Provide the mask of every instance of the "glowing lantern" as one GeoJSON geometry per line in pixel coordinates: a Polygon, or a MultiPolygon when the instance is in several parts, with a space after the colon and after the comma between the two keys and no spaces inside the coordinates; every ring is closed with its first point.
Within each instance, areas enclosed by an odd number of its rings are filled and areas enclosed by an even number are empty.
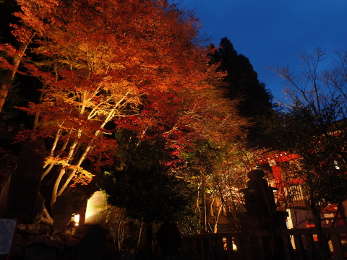
{"type": "Polygon", "coordinates": [[[72,222],[73,221],[75,226],[78,226],[80,221],[80,214],[73,214],[72,218],[72,222]]]}

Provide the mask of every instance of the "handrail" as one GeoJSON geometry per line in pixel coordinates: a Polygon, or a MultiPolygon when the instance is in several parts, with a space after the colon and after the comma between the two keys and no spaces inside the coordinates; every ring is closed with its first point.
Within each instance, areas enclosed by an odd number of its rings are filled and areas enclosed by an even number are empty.
{"type": "MultiPolygon", "coordinates": [[[[190,259],[203,260],[216,260],[220,259],[237,260],[241,260],[245,259],[250,260],[265,260],[267,252],[266,244],[271,240],[271,234],[256,231],[252,233],[237,232],[229,233],[205,234],[201,234],[185,237],[184,248],[182,253],[190,259]]],[[[287,244],[288,250],[282,251],[285,255],[283,259],[294,260],[308,260],[327,259],[325,255],[329,255],[328,259],[339,260],[347,260],[347,227],[334,227],[332,228],[323,228],[322,230],[326,237],[325,246],[322,246],[322,241],[319,241],[319,232],[317,228],[297,229],[290,229],[281,233],[282,243],[287,244]]]]}

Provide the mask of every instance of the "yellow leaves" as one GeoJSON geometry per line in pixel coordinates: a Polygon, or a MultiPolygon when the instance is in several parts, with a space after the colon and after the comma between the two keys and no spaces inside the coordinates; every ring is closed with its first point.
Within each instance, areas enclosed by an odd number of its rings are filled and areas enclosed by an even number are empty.
{"type": "Polygon", "coordinates": [[[130,61],[134,64],[140,64],[141,62],[141,61],[138,57],[134,56],[135,57],[130,57],[130,61]]]}
{"type": "Polygon", "coordinates": [[[108,81],[107,85],[105,87],[115,93],[119,93],[119,94],[123,95],[129,91],[131,89],[132,89],[132,93],[135,89],[132,83],[125,79],[122,79],[118,81],[108,81]]]}
{"type": "MultiPolygon", "coordinates": [[[[180,11],[166,1],[148,1],[134,0],[130,1],[112,0],[99,1],[95,0],[84,0],[62,1],[57,6],[58,0],[48,0],[47,12],[55,13],[43,20],[41,14],[33,17],[33,7],[22,1],[20,5],[26,8],[21,17],[23,24],[22,28],[30,28],[29,32],[39,32],[41,37],[32,48],[32,52],[43,60],[48,60],[52,63],[36,64],[45,89],[43,102],[37,105],[37,109],[40,113],[40,118],[48,122],[39,129],[46,129],[50,133],[59,127],[65,132],[69,132],[70,142],[79,144],[69,159],[65,158],[67,152],[62,153],[60,157],[47,157],[46,164],[58,165],[87,178],[93,175],[80,167],[72,164],[82,154],[80,166],[88,154],[93,151],[97,136],[101,140],[105,125],[116,118],[138,114],[140,110],[150,112],[143,120],[143,126],[140,130],[145,134],[149,126],[164,128],[166,123],[176,120],[175,111],[166,111],[165,106],[149,107],[164,95],[187,90],[199,90],[203,87],[209,87],[209,79],[215,77],[208,69],[208,63],[204,60],[206,56],[203,50],[191,42],[196,32],[193,23],[185,18],[180,11]],[[163,113],[163,126],[159,122],[161,108],[163,113]],[[65,126],[58,126],[62,121],[65,126]],[[82,132],[82,137],[76,133],[82,132]]],[[[201,98],[195,100],[200,108],[189,122],[202,136],[215,134],[219,137],[221,131],[211,131],[219,125],[203,122],[203,117],[222,122],[223,129],[228,129],[228,124],[216,117],[218,109],[212,106],[214,97],[208,104],[201,98]],[[209,112],[206,107],[210,106],[209,112]]],[[[45,7],[45,0],[27,0],[31,3],[36,3],[39,9],[45,7]]],[[[169,109],[187,109],[174,105],[169,109]]],[[[59,146],[63,147],[63,137],[59,142],[59,146]]],[[[194,104],[190,98],[188,106],[194,104]]],[[[22,38],[26,35],[24,30],[22,38]]]]}
{"type": "Polygon", "coordinates": [[[118,63],[114,62],[110,64],[109,63],[110,68],[114,70],[122,70],[126,68],[122,63],[118,63]]]}
{"type": "Polygon", "coordinates": [[[86,170],[79,166],[73,165],[69,163],[67,158],[63,158],[57,157],[48,156],[45,161],[44,164],[45,165],[44,168],[51,164],[56,165],[58,165],[70,170],[74,171],[81,176],[85,177],[85,178],[89,179],[95,176],[94,174],[86,170]]]}
{"type": "Polygon", "coordinates": [[[87,54],[89,51],[89,44],[86,42],[81,42],[78,44],[78,48],[82,51],[86,52],[87,54]]]}

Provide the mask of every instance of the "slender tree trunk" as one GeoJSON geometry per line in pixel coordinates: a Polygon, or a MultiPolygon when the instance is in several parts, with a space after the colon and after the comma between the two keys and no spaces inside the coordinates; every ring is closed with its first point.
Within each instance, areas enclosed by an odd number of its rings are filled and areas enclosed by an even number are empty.
{"type": "Polygon", "coordinates": [[[85,200],[83,203],[83,204],[79,212],[80,216],[80,218],[79,225],[83,225],[85,224],[85,220],[86,214],[87,204],[88,200],[85,200]]]}
{"type": "Polygon", "coordinates": [[[140,226],[139,231],[137,243],[137,250],[140,248],[142,237],[144,223],[142,220],[140,226]]]}
{"type": "MultiPolygon", "coordinates": [[[[52,193],[51,202],[51,206],[53,206],[56,201],[57,197],[61,195],[62,192],[58,192],[59,190],[60,183],[62,179],[66,172],[65,169],[64,165],[60,172],[57,179],[56,179],[52,193]],[[65,171],[62,171],[63,170],[65,171]]],[[[76,148],[78,145],[79,140],[82,134],[82,130],[78,130],[77,138],[78,139],[74,141],[70,148],[70,150],[66,160],[69,164],[75,154],[76,148]]],[[[74,168],[73,172],[76,171],[74,168]]],[[[65,186],[64,190],[66,188],[65,186]]]]}
{"type": "MultiPolygon", "coordinates": [[[[119,100],[115,106],[108,114],[100,126],[99,130],[95,131],[93,138],[91,139],[89,143],[84,150],[79,159],[76,165],[73,164],[74,168],[69,175],[60,189],[59,188],[61,182],[65,173],[65,169],[64,171],[61,170],[55,182],[54,187],[52,193],[51,202],[51,206],[53,206],[58,196],[61,196],[68,186],[82,164],[93,147],[96,139],[102,132],[102,130],[109,121],[111,121],[115,114],[118,107],[128,94],[128,91],[121,100],[119,100]]],[[[80,128],[78,131],[77,138],[71,146],[69,154],[67,158],[67,163],[71,162],[76,150],[77,145],[79,144],[79,140],[82,134],[82,130],[80,128]]],[[[85,104],[86,96],[84,92],[83,96],[83,100],[81,108],[80,114],[83,114],[85,110],[85,104]]]]}
{"type": "Polygon", "coordinates": [[[204,174],[202,177],[202,197],[203,215],[202,217],[203,221],[202,226],[202,230],[205,234],[207,231],[207,213],[206,196],[206,178],[204,174]]]}
{"type": "MultiPolygon", "coordinates": [[[[88,145],[84,152],[81,156],[79,161],[78,162],[75,166],[75,167],[69,175],[65,182],[57,194],[58,194],[58,196],[62,195],[62,194],[68,186],[71,181],[78,171],[78,169],[81,165],[85,159],[92,147],[91,143],[90,145],[88,145]]],[[[61,180],[60,178],[59,183],[61,180]]]]}
{"type": "Polygon", "coordinates": [[[43,208],[40,218],[38,222],[45,223],[52,225],[54,221],[52,217],[50,215],[45,205],[43,205],[43,208]]]}
{"type": "Polygon", "coordinates": [[[216,220],[214,225],[214,229],[213,232],[216,233],[218,232],[218,226],[219,218],[221,214],[223,206],[223,204],[221,204],[218,210],[217,217],[216,215],[216,220]]]}
{"type": "Polygon", "coordinates": [[[69,143],[71,137],[72,131],[72,129],[70,129],[68,133],[68,136],[66,140],[58,153],[57,156],[60,157],[62,153],[66,150],[67,146],[69,143]]]}
{"type": "MultiPolygon", "coordinates": [[[[54,157],[54,152],[56,148],[58,142],[61,136],[61,131],[62,133],[61,129],[59,129],[56,134],[55,139],[52,145],[50,153],[50,156],[54,157]]],[[[44,166],[46,169],[43,173],[41,177],[41,181],[45,178],[52,169],[54,167],[54,163],[52,163],[44,166]]]]}
{"type": "Polygon", "coordinates": [[[0,112],[1,112],[3,108],[6,101],[6,99],[8,95],[9,90],[11,86],[11,84],[9,83],[2,83],[0,87],[0,112]]]}
{"type": "Polygon", "coordinates": [[[62,167],[56,180],[54,184],[54,185],[51,198],[51,206],[52,208],[55,203],[57,198],[57,194],[60,182],[63,177],[64,176],[66,171],[65,172],[65,167],[62,167]]]}
{"type": "Polygon", "coordinates": [[[14,58],[14,65],[12,69],[5,80],[5,83],[2,83],[0,87],[0,112],[2,112],[5,103],[9,92],[15,77],[18,71],[18,69],[27,49],[33,38],[35,34],[33,32],[32,34],[28,40],[20,49],[18,53],[14,58]]]}
{"type": "MultiPolygon", "coordinates": [[[[74,170],[71,173],[61,188],[58,193],[58,196],[62,195],[62,194],[68,186],[71,181],[77,172],[79,167],[80,167],[83,162],[92,148],[95,140],[101,133],[102,132],[101,130],[97,130],[94,135],[94,136],[87,147],[85,149],[80,158],[78,162],[75,166],[76,166],[74,170]]],[[[108,122],[113,118],[115,111],[116,110],[112,110],[108,115],[102,124],[101,123],[100,129],[103,129],[108,122]]]]}
{"type": "Polygon", "coordinates": [[[213,205],[215,201],[215,199],[214,197],[210,203],[210,215],[212,218],[215,214],[214,215],[214,210],[213,205]]]}
{"type": "Polygon", "coordinates": [[[200,216],[201,211],[200,204],[200,185],[199,185],[197,193],[196,204],[196,209],[195,213],[196,211],[200,216]]]}
{"type": "MultiPolygon", "coordinates": [[[[34,130],[38,127],[40,116],[41,113],[38,111],[34,113],[36,114],[35,115],[33,128],[34,130]]],[[[42,102],[43,94],[42,92],[41,92],[39,100],[39,104],[40,103],[42,102]]]]}
{"type": "MultiPolygon", "coordinates": [[[[78,171],[78,170],[93,147],[96,139],[102,132],[102,130],[108,122],[110,122],[115,115],[118,108],[125,99],[129,93],[128,91],[115,105],[114,107],[108,114],[100,126],[99,130],[95,131],[93,138],[92,138],[82,154],[76,165],[73,165],[75,169],[73,169],[64,183],[59,190],[60,183],[62,180],[62,176],[59,175],[54,186],[52,194],[52,198],[51,205],[53,205],[56,201],[57,197],[62,195],[62,194],[66,189],[71,181],[78,171]]],[[[73,144],[70,150],[67,161],[69,163],[74,155],[75,151],[82,133],[81,129],[78,130],[77,140],[73,144]]],[[[83,114],[85,111],[86,94],[84,92],[82,98],[82,104],[80,114],[83,114]]]]}
{"type": "Polygon", "coordinates": [[[124,227],[123,222],[121,219],[118,224],[117,235],[117,245],[118,251],[121,251],[122,250],[122,246],[124,239],[124,227]]]}

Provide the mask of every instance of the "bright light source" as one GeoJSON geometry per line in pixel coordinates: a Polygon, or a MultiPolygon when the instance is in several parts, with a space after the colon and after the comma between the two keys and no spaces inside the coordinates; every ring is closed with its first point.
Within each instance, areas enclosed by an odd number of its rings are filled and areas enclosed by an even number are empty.
{"type": "Polygon", "coordinates": [[[73,221],[75,226],[78,226],[80,221],[80,214],[73,214],[73,221]]]}
{"type": "Polygon", "coordinates": [[[90,224],[95,222],[96,216],[107,209],[107,197],[105,192],[101,191],[97,191],[88,199],[87,203],[87,207],[86,209],[85,220],[87,224],[90,224]]]}
{"type": "Polygon", "coordinates": [[[237,246],[234,242],[233,240],[232,242],[232,249],[233,251],[237,251],[238,250],[237,246]]]}
{"type": "Polygon", "coordinates": [[[223,237],[222,239],[224,252],[225,251],[229,250],[228,249],[228,242],[226,237],[223,237]]]}
{"type": "MultiPolygon", "coordinates": [[[[222,239],[223,247],[224,251],[229,251],[229,245],[228,241],[229,242],[227,237],[223,237],[222,239]]],[[[230,248],[234,251],[237,251],[238,249],[236,243],[235,244],[234,239],[231,239],[231,244],[232,248],[230,248]]]]}
{"type": "Polygon", "coordinates": [[[340,168],[337,161],[335,159],[334,161],[334,165],[335,169],[340,170],[340,168]]]}

